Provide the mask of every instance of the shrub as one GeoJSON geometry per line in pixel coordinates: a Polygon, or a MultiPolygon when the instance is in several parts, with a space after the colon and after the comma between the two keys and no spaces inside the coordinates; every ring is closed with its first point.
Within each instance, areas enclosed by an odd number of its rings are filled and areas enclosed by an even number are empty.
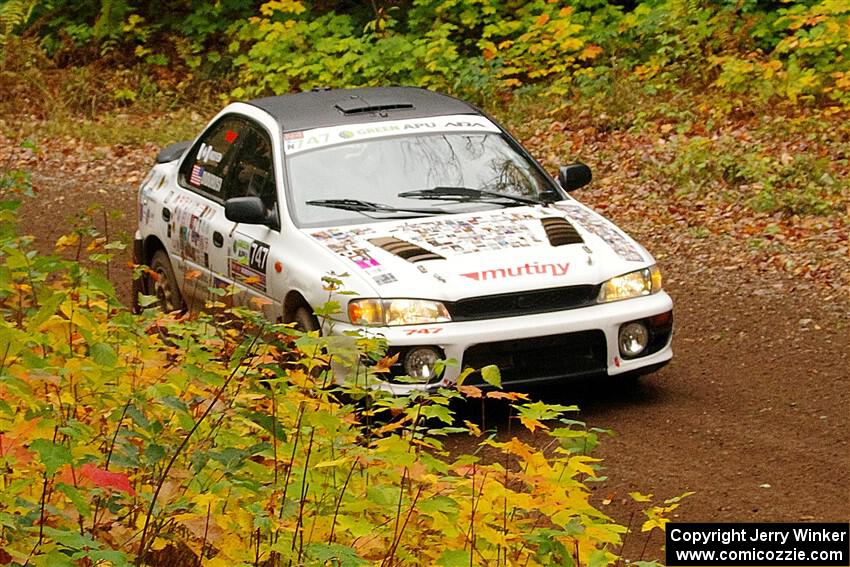
{"type": "Polygon", "coordinates": [[[711,191],[722,191],[724,196],[745,201],[752,209],[759,211],[822,215],[841,212],[844,207],[842,196],[844,182],[833,170],[829,160],[809,154],[790,155],[783,152],[778,155],[755,144],[742,144],[740,140],[727,136],[712,138],[698,136],[685,140],[676,150],[675,157],[664,168],[680,193],[704,196],[711,191]]]}
{"type": "Polygon", "coordinates": [[[233,95],[277,94],[320,86],[346,87],[391,84],[410,84],[480,96],[482,91],[504,90],[530,84],[544,84],[563,94],[572,79],[573,73],[598,56],[603,50],[586,42],[582,34],[583,26],[573,21],[573,9],[542,0],[506,4],[492,0],[437,1],[433,0],[413,0],[403,20],[396,19],[397,10],[381,10],[362,30],[352,15],[332,11],[320,12],[305,2],[288,0],[266,2],[260,9],[260,14],[241,23],[232,51],[242,53],[233,59],[243,86],[233,95]]]}

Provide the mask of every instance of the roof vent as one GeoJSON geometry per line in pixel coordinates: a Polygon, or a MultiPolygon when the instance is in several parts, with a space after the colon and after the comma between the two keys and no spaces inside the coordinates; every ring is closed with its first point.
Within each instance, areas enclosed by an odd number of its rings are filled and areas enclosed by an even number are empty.
{"type": "Polygon", "coordinates": [[[390,102],[392,101],[370,103],[358,97],[352,98],[336,103],[335,107],[345,115],[352,115],[369,113],[392,110],[409,110],[415,108],[413,104],[405,102],[390,102]]]}
{"type": "Polygon", "coordinates": [[[444,260],[444,257],[409,242],[393,237],[381,237],[368,240],[370,243],[406,260],[409,262],[414,263],[432,260],[444,260]]]}
{"type": "Polygon", "coordinates": [[[560,217],[550,217],[540,219],[549,241],[552,246],[559,246],[571,244],[582,243],[583,240],[572,224],[565,219],[560,217]]]}

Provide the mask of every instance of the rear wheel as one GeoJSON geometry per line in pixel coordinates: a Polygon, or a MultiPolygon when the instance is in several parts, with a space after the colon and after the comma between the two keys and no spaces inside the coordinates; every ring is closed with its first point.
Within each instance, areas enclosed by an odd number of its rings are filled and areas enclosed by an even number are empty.
{"type": "Polygon", "coordinates": [[[185,310],[185,304],[181,295],[173,269],[167,253],[160,249],[155,252],[150,264],[151,269],[156,275],[153,282],[153,290],[161,309],[166,312],[181,311],[185,310]]]}

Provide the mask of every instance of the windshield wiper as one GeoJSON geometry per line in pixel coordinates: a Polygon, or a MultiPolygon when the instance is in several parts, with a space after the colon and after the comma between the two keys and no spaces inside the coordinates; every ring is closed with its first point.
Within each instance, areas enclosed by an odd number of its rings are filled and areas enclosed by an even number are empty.
{"type": "Polygon", "coordinates": [[[475,189],[464,187],[439,186],[429,189],[410,191],[399,193],[398,197],[415,199],[430,200],[445,200],[465,202],[483,201],[487,201],[491,202],[495,199],[507,200],[512,201],[518,204],[542,204],[541,201],[487,190],[475,189]]]}
{"type": "Polygon", "coordinates": [[[306,201],[306,205],[320,206],[364,213],[372,212],[385,213],[414,213],[418,215],[426,215],[449,214],[449,211],[433,208],[402,208],[368,201],[353,199],[325,199],[323,200],[316,200],[306,201]]]}

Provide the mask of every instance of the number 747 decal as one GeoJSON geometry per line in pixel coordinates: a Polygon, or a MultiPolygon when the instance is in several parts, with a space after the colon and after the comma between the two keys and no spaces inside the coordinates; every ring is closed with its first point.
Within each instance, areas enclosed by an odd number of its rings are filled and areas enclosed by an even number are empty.
{"type": "Polygon", "coordinates": [[[443,329],[440,327],[436,328],[428,328],[414,329],[406,330],[405,333],[406,335],[410,336],[418,334],[426,334],[431,335],[439,333],[443,329]]]}

